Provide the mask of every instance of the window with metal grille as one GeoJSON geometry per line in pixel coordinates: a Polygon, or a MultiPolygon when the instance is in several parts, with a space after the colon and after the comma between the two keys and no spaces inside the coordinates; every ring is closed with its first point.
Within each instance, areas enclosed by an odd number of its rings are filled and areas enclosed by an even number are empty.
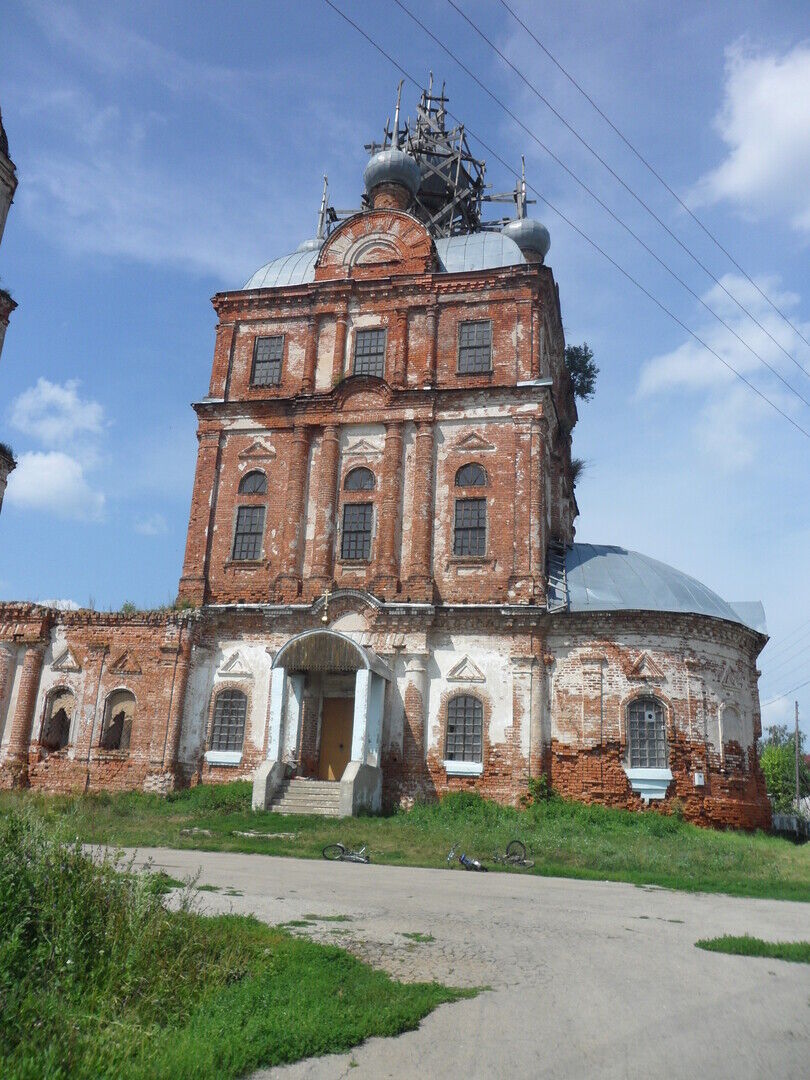
{"type": "Polygon", "coordinates": [[[457,499],[455,503],[454,556],[483,556],[486,552],[486,499],[482,498],[475,499],[457,499]]]}
{"type": "Polygon", "coordinates": [[[256,386],[279,385],[281,378],[281,372],[283,348],[283,335],[271,337],[257,337],[255,341],[251,378],[251,384],[256,386]]]}
{"type": "Polygon", "coordinates": [[[363,491],[374,490],[375,486],[375,478],[373,473],[368,469],[364,467],[358,467],[350,471],[347,475],[344,484],[345,491],[363,491]]]}
{"type": "Polygon", "coordinates": [[[266,494],[267,490],[267,477],[261,470],[255,470],[246,474],[241,481],[238,489],[240,494],[266,494]]]}
{"type": "Polygon", "coordinates": [[[239,507],[237,511],[237,517],[233,548],[233,560],[238,561],[256,560],[260,558],[265,512],[264,507],[239,507]]]}
{"type": "Polygon", "coordinates": [[[353,374],[358,375],[369,375],[382,378],[384,374],[385,361],[386,329],[360,329],[356,331],[355,340],[353,374]]]}
{"type": "Polygon", "coordinates": [[[484,321],[462,322],[459,327],[458,362],[458,373],[479,373],[491,371],[491,323],[488,319],[484,321]]]}
{"type": "Polygon", "coordinates": [[[372,526],[372,504],[366,503],[351,503],[344,506],[343,515],[343,525],[341,537],[341,558],[345,560],[366,560],[370,559],[372,526]]]}
{"type": "Polygon", "coordinates": [[[667,742],[663,706],[656,698],[639,698],[630,703],[627,710],[629,763],[630,767],[649,768],[667,768],[667,742]]]}
{"type": "Polygon", "coordinates": [[[486,486],[488,482],[487,474],[484,468],[480,464],[474,463],[469,463],[464,465],[457,471],[455,479],[455,486],[460,487],[469,487],[486,486]]]}
{"type": "Polygon", "coordinates": [[[210,750],[217,751],[241,752],[243,745],[247,706],[247,696],[242,692],[234,689],[221,691],[216,697],[210,743],[210,750]]]}
{"type": "Polygon", "coordinates": [[[445,759],[449,761],[457,761],[482,762],[482,745],[483,709],[481,701],[472,695],[461,695],[452,698],[447,705],[447,721],[445,759]]]}

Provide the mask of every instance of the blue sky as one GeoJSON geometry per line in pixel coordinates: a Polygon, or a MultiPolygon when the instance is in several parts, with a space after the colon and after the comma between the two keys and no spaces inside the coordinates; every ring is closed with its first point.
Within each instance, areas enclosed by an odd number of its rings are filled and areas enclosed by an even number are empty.
{"type": "MultiPolygon", "coordinates": [[[[0,104],[20,182],[0,252],[0,278],[18,300],[4,346],[0,432],[20,457],[0,518],[0,597],[63,600],[104,608],[172,600],[180,572],[196,448],[193,402],[206,392],[213,347],[212,293],[241,284],[257,267],[313,234],[323,172],[339,208],[358,205],[366,143],[391,115],[398,74],[320,0],[293,3],[23,3],[6,0],[0,104]]],[[[589,341],[602,368],[595,400],[582,406],[573,448],[590,463],[578,488],[580,540],[625,544],[690,572],[729,599],[762,599],[773,639],[761,658],[763,702],[810,678],[810,441],[736,379],[541,203],[532,210],[549,228],[568,342],[589,341]]],[[[551,7],[513,0],[526,22],[810,340],[810,43],[805,2],[739,1],[735,4],[559,1],[551,7]]],[[[515,167],[526,153],[528,180],[798,423],[810,430],[810,409],[719,324],[389,0],[335,0],[411,72],[446,79],[452,110],[515,167]]],[[[810,399],[810,379],[690,260],[444,1],[407,0],[425,23],[684,280],[803,396],[810,399]]],[[[689,219],[496,1],[456,1],[798,362],[810,370],[810,351],[689,219]]],[[[766,706],[765,723],[787,720],[793,698],[766,706]]],[[[493,161],[487,175],[496,190],[510,189],[513,178],[493,161]]],[[[810,686],[797,693],[810,732],[810,686]]],[[[405,84],[404,109],[413,109],[417,91],[405,84]]]]}

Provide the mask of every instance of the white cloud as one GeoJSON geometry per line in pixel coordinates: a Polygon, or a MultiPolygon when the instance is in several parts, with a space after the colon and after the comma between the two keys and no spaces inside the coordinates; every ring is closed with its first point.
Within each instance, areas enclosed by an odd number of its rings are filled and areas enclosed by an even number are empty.
{"type": "Polygon", "coordinates": [[[69,380],[63,384],[53,383],[41,376],[34,386],[20,394],[11,404],[10,421],[13,427],[46,446],[64,445],[71,442],[78,436],[97,435],[102,432],[104,424],[104,410],[100,403],[89,399],[81,399],[78,393],[78,380],[69,380]]]}
{"type": "Polygon", "coordinates": [[[727,49],[725,93],[722,109],[713,123],[729,150],[725,160],[700,180],[693,194],[697,202],[712,203],[728,199],[744,211],[757,217],[784,216],[795,229],[810,232],[810,185],[806,182],[810,171],[810,44],[803,43],[783,55],[755,53],[738,44],[727,49]]]}
{"type": "Polygon", "coordinates": [[[9,479],[6,499],[9,504],[25,510],[44,511],[61,518],[83,521],[99,521],[103,519],[105,504],[104,494],[92,488],[86,479],[83,466],[76,458],[59,451],[22,453],[19,457],[17,467],[9,479]]]}
{"type": "MultiPolygon", "coordinates": [[[[670,352],[653,357],[642,366],[637,395],[640,399],[675,393],[700,393],[702,400],[695,424],[696,442],[720,468],[735,469],[750,463],[757,451],[756,431],[767,417],[775,415],[766,402],[738,380],[736,376],[691,336],[670,352]]],[[[762,358],[805,397],[810,399],[810,382],[797,369],[779,345],[810,370],[810,352],[749,282],[735,275],[727,275],[720,280],[727,291],[738,298],[766,330],[760,329],[738,308],[718,285],[709,290],[702,298],[762,358]]],[[[786,413],[797,416],[802,402],[748,349],[716,320],[696,330],[702,339],[786,413]]],[[[779,290],[778,279],[760,279],[757,284],[785,310],[796,309],[800,297],[779,290]]],[[[806,336],[810,336],[810,326],[794,315],[793,321],[806,336]]]]}
{"type": "Polygon", "coordinates": [[[76,602],[71,599],[43,599],[36,602],[42,605],[62,611],[77,611],[82,607],[76,602]]]}
{"type": "Polygon", "coordinates": [[[137,519],[134,525],[135,532],[145,536],[156,536],[165,534],[168,530],[167,521],[161,513],[156,513],[142,518],[137,519]]]}

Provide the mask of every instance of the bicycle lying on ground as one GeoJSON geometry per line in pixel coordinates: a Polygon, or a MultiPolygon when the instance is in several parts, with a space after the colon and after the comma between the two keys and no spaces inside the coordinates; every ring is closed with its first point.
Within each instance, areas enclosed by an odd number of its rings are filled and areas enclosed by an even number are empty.
{"type": "Polygon", "coordinates": [[[498,864],[518,867],[528,869],[534,867],[535,863],[533,859],[526,859],[527,848],[520,840],[511,840],[506,848],[505,854],[493,853],[493,861],[498,864]]]}
{"type": "Polygon", "coordinates": [[[325,859],[332,861],[345,861],[357,863],[370,863],[370,858],[364,845],[358,850],[352,850],[339,843],[335,843],[325,846],[322,851],[322,854],[325,859]]]}
{"type": "Polygon", "coordinates": [[[479,860],[471,858],[464,853],[456,854],[456,849],[461,845],[458,843],[454,843],[447,857],[447,863],[451,864],[456,857],[465,870],[483,872],[487,872],[488,868],[483,865],[479,860]]]}

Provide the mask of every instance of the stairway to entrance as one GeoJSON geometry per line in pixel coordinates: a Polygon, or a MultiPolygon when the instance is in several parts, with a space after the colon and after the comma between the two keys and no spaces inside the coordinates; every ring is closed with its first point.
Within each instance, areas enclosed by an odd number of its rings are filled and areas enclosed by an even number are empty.
{"type": "Polygon", "coordinates": [[[336,781],[324,781],[293,778],[285,781],[273,797],[268,809],[283,814],[304,814],[339,817],[340,782],[336,781]]]}

